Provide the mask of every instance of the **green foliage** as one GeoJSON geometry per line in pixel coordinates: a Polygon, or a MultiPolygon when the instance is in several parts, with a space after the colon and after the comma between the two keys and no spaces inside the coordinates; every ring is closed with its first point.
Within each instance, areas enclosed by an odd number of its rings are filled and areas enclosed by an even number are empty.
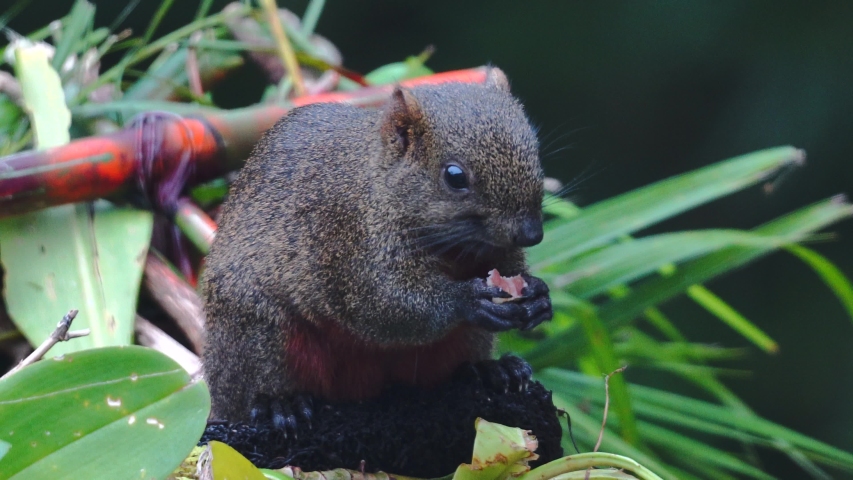
{"type": "MultiPolygon", "coordinates": [[[[140,259],[145,257],[153,223],[153,215],[146,211],[114,207],[106,201],[60,206],[0,221],[0,258],[6,273],[5,303],[17,326],[34,345],[44,340],[64,313],[73,308],[81,311],[77,327],[89,327],[92,335],[55,347],[54,354],[106,345],[128,345],[131,340],[136,303],[142,271],[140,259]]],[[[24,101],[31,119],[38,147],[44,149],[68,143],[71,118],[58,73],[48,62],[44,47],[23,45],[16,48],[16,74],[22,86],[24,101]]],[[[80,1],[75,5],[54,57],[54,63],[60,54],[66,55],[90,22],[95,10],[90,4],[80,1]]]]}
{"type": "MultiPolygon", "coordinates": [[[[536,376],[555,392],[555,401],[570,414],[575,436],[584,451],[594,449],[606,400],[601,376],[628,362],[633,368],[610,379],[610,411],[601,449],[628,456],[633,460],[602,453],[575,455],[582,459],[607,459],[622,467],[640,464],[664,478],[768,478],[752,453],[754,446],[782,451],[813,478],[829,478],[822,465],[853,472],[853,456],[758,417],[719,380],[721,376],[741,373],[717,364],[740,357],[744,351],[691,343],[677,328],[685,319],[669,319],[658,307],[682,293],[766,352],[774,352],[779,346],[759,328],[702,284],[780,249],[799,257],[829,286],[853,318],[853,286],[829,260],[801,244],[829,225],[853,215],[853,207],[840,197],[816,203],[750,230],[714,229],[664,233],[637,238],[630,236],[669,218],[787,172],[804,161],[803,151],[781,146],[734,158],[581,208],[557,198],[546,199],[546,240],[528,252],[534,273],[549,281],[556,318],[536,331],[503,335],[502,348],[522,353],[537,370],[536,376]],[[629,383],[631,371],[642,368],[663,371],[699,390],[702,400],[629,383]]],[[[146,476],[162,477],[168,474],[199,436],[210,404],[204,384],[194,383],[175,364],[148,350],[111,348],[65,355],[61,360],[46,360],[0,382],[0,478],[48,477],[113,478],[113,473],[145,471],[146,476]]],[[[192,50],[201,68],[229,70],[243,63],[240,53],[264,47],[223,38],[225,14],[207,14],[212,2],[202,1],[194,21],[156,39],[154,33],[175,2],[164,0],[141,37],[117,41],[106,28],[93,28],[94,6],[78,0],[57,31],[45,27],[29,36],[34,42],[54,35],[55,57],[16,63],[31,119],[4,94],[0,94],[0,155],[15,152],[33,142],[41,148],[68,142],[70,112],[78,135],[104,119],[119,124],[136,113],[157,110],[186,115],[217,109],[208,96],[195,95],[188,86],[187,60],[192,50]],[[99,56],[125,50],[117,64],[84,83],[79,71],[62,71],[67,59],[82,56],[93,48],[99,56]],[[90,102],[90,94],[107,85],[125,91],[121,100],[90,102]],[[191,45],[188,38],[198,31],[205,35],[191,45]],[[132,70],[150,60],[145,72],[132,70]],[[176,97],[193,103],[166,101],[176,97]]],[[[75,326],[92,328],[92,336],[72,342],[73,347],[129,343],[141,268],[151,229],[150,214],[98,204],[67,206],[5,221],[0,226],[7,303],[16,324],[34,344],[42,341],[69,307],[82,310],[75,326]]],[[[323,66],[322,56],[309,40],[325,2],[312,0],[300,31],[288,31],[301,60],[323,66]]],[[[364,77],[374,85],[430,73],[424,54],[378,68],[364,77]]],[[[215,204],[224,196],[228,185],[221,178],[192,192],[200,203],[215,204]]],[[[213,445],[214,463],[234,464],[224,446],[213,445]]],[[[627,478],[618,473],[595,470],[589,478],[627,478]]],[[[355,88],[343,79],[338,89],[355,88]]]]}
{"type": "Polygon", "coordinates": [[[108,347],[69,354],[38,362],[0,381],[0,455],[0,478],[20,479],[31,478],[116,478],[116,472],[123,472],[123,477],[137,471],[142,478],[163,478],[171,472],[191,450],[203,431],[210,408],[209,394],[204,383],[190,381],[189,375],[172,360],[155,351],[140,347],[108,347]]]}
{"type": "Polygon", "coordinates": [[[223,443],[216,441],[209,442],[209,464],[210,472],[214,480],[219,480],[234,479],[238,478],[248,480],[264,480],[264,474],[247,459],[242,455],[231,447],[223,443]]]}
{"type": "Polygon", "coordinates": [[[765,351],[772,352],[778,348],[771,338],[700,283],[739,267],[773,251],[787,249],[813,267],[849,309],[852,288],[842,273],[824,258],[798,244],[829,224],[853,216],[853,207],[842,198],[832,198],[801,209],[751,230],[703,230],[657,234],[636,239],[626,236],[689,209],[757,183],[802,161],[802,153],[787,146],[738,157],[579,209],[557,198],[548,199],[545,240],[530,252],[534,273],[549,281],[555,306],[555,321],[541,328],[545,338],[533,343],[515,332],[504,337],[508,346],[522,352],[537,372],[537,377],[554,390],[560,406],[570,413],[579,443],[589,449],[597,439],[604,402],[603,381],[571,371],[577,369],[593,376],[607,373],[626,363],[666,371],[694,385],[721,404],[715,404],[628,384],[620,375],[610,378],[610,403],[614,414],[609,418],[603,448],[632,457],[668,479],[695,475],[702,478],[735,474],[752,478],[769,478],[748,454],[752,445],[779,449],[816,478],[826,478],[818,464],[853,470],[853,456],[759,418],[719,382],[718,376],[739,373],[711,366],[707,362],[733,358],[737,353],[689,343],[657,306],[683,293],[765,351]],[[741,455],[717,448],[715,436],[740,442],[745,447],[741,455]],[[641,332],[633,323],[645,316],[664,340],[641,332]]]}

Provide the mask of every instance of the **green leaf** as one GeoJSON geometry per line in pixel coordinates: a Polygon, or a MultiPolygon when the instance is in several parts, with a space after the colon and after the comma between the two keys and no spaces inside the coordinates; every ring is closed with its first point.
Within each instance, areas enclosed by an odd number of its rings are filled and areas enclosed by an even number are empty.
{"type": "Polygon", "coordinates": [[[45,149],[69,143],[70,138],[68,130],[71,122],[71,116],[65,104],[64,94],[58,73],[49,65],[46,47],[39,45],[23,46],[19,45],[15,50],[15,73],[20,83],[25,107],[31,119],[38,149],[45,149]]]}
{"type": "MultiPolygon", "coordinates": [[[[72,309],[80,310],[74,328],[91,328],[91,335],[59,344],[52,350],[54,354],[98,346],[130,343],[142,268],[153,224],[153,215],[149,212],[125,208],[114,208],[107,201],[61,206],[0,221],[0,258],[6,273],[4,294],[8,311],[14,322],[32,344],[41,344],[62,316],[72,309]]],[[[59,77],[48,63],[45,51],[42,47],[21,47],[16,50],[16,73],[21,82],[25,104],[32,119],[39,149],[68,143],[70,114],[65,104],[59,77]]]]}
{"type": "Polygon", "coordinates": [[[210,441],[209,448],[210,461],[209,466],[212,472],[212,479],[217,480],[239,479],[248,480],[265,480],[267,477],[245,457],[228,445],[217,441],[210,441]]]}
{"type": "Polygon", "coordinates": [[[188,374],[173,361],[161,353],[142,347],[109,347],[73,353],[53,359],[42,360],[0,381],[0,440],[9,444],[9,453],[0,460],[0,478],[20,479],[31,478],[65,478],[110,479],[120,477],[163,478],[174,470],[189,453],[203,432],[210,407],[209,394],[204,383],[192,383],[188,374]]]}
{"type": "Polygon", "coordinates": [[[775,237],[758,235],[751,232],[735,230],[698,230],[661,234],[623,242],[567,262],[561,265],[561,269],[568,272],[554,278],[550,283],[555,288],[567,288],[567,292],[582,298],[589,298],[621,284],[624,284],[655,272],[664,265],[680,262],[732,246],[762,246],[776,249],[799,239],[795,236],[789,237],[775,237]]]}
{"type": "Polygon", "coordinates": [[[529,259],[534,269],[540,269],[611,241],[621,236],[641,229],[701,204],[739,190],[768,178],[782,168],[804,162],[803,152],[792,147],[778,147],[738,157],[685,174],[661,181],[646,187],[602,201],[584,209],[580,215],[547,232],[545,242],[529,249],[529,259]]]}
{"type": "MultiPolygon", "coordinates": [[[[619,363],[610,334],[595,313],[589,308],[579,309],[578,317],[587,337],[587,341],[600,371],[610,373],[622,367],[619,363]]],[[[630,396],[627,389],[627,384],[622,374],[616,374],[609,377],[609,386],[613,409],[621,421],[620,434],[628,442],[637,446],[640,442],[640,438],[635,421],[630,396]]]]}
{"type": "Polygon", "coordinates": [[[63,28],[60,40],[57,44],[51,64],[55,70],[59,71],[61,67],[70,54],[76,53],[73,50],[79,40],[84,37],[85,32],[91,27],[94,18],[95,8],[92,4],[84,0],[77,0],[74,4],[69,14],[63,21],[63,28]]]}
{"type": "Polygon", "coordinates": [[[751,322],[721,299],[705,287],[700,285],[693,285],[687,288],[687,295],[697,303],[713,314],[737,332],[763,350],[769,353],[777,353],[779,348],[777,343],[758,327],[751,322]]]}
{"type": "MultiPolygon", "coordinates": [[[[735,409],[648,387],[636,385],[630,385],[629,390],[639,413],[647,403],[653,405],[698,419],[735,429],[746,434],[762,437],[767,441],[772,441],[775,446],[785,451],[785,446],[776,444],[777,440],[786,442],[805,451],[807,455],[823,463],[829,463],[849,470],[853,469],[853,454],[831,446],[764,419],[748,411],[735,409]]],[[[537,374],[537,378],[548,387],[574,398],[603,406],[603,388],[599,379],[562,369],[551,368],[537,374]]]]}
{"type": "Polygon", "coordinates": [[[815,251],[800,245],[790,245],[785,248],[811,267],[830,288],[841,302],[851,319],[853,321],[853,286],[841,270],[840,270],[827,259],[815,251]]]}
{"type": "MultiPolygon", "coordinates": [[[[656,472],[664,478],[672,480],[678,480],[679,476],[673,474],[670,470],[648,451],[642,450],[624,441],[611,429],[606,426],[601,445],[603,449],[628,456],[656,472]]],[[[563,396],[558,388],[554,388],[554,405],[566,411],[571,419],[573,431],[578,437],[584,436],[588,439],[588,443],[591,447],[596,443],[601,427],[601,420],[593,418],[576,406],[575,402],[570,401],[568,397],[563,396]]]]}
{"type": "Polygon", "coordinates": [[[426,61],[432,54],[433,50],[429,48],[417,56],[411,56],[402,62],[397,62],[382,66],[365,75],[364,78],[370,85],[381,85],[394,83],[409,79],[432,74],[432,70],[424,65],[426,61]]]}
{"type": "MultiPolygon", "coordinates": [[[[623,297],[609,301],[597,309],[599,317],[611,329],[624,325],[643,313],[647,309],[657,305],[683,292],[689,287],[701,283],[759,258],[773,250],[768,246],[730,247],[685,263],[669,276],[653,278],[639,284],[623,297]]],[[[760,235],[776,236],[803,235],[825,227],[830,224],[853,215],[853,206],[837,196],[791,213],[753,230],[760,235]]],[[[553,335],[523,355],[535,369],[548,366],[561,365],[575,357],[584,345],[584,339],[572,327],[553,335]]]]}
{"type": "Polygon", "coordinates": [[[476,434],[471,464],[461,464],[453,475],[453,480],[502,480],[506,478],[515,477],[529,470],[527,461],[536,456],[534,452],[538,445],[535,439],[523,430],[494,423],[478,418],[475,422],[476,434]]]}
{"type": "Polygon", "coordinates": [[[153,215],[148,211],[114,207],[105,200],[91,204],[76,204],[57,207],[0,221],[0,253],[6,273],[5,296],[9,313],[15,323],[33,345],[45,340],[65,313],[72,309],[80,310],[73,329],[90,328],[90,335],[58,344],[51,351],[53,355],[95,346],[126,345],[131,342],[136,305],[143,267],[153,224],[153,215]]]}

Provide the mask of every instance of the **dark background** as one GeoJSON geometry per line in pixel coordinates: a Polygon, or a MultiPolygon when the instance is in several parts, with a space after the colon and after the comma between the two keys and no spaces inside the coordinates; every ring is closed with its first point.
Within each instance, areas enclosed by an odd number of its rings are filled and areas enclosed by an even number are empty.
{"type": "MultiPolygon", "coordinates": [[[[582,205],[739,154],[776,145],[792,144],[808,151],[808,165],[788,175],[769,196],[757,187],[684,214],[654,230],[720,227],[748,228],[812,202],[853,189],[853,2],[705,1],[548,1],[414,2],[330,0],[316,30],[338,45],[349,68],[363,72],[419,52],[430,43],[438,48],[429,65],[437,71],[494,63],[506,72],[541,134],[546,173],[568,181],[586,172],[592,174],[570,198],[582,205]]],[[[831,293],[806,266],[786,254],[777,254],[707,285],[781,343],[781,353],[771,357],[750,346],[751,356],[735,365],[755,372],[747,379],[726,382],[763,416],[853,452],[853,324],[831,293]]],[[[746,341],[690,302],[679,300],[665,308],[691,339],[731,346],[749,346],[746,341]]],[[[9,25],[24,34],[69,11],[71,0],[36,0],[9,25]]],[[[831,227],[839,238],[813,246],[853,277],[853,221],[831,227]]],[[[259,74],[249,71],[234,78],[214,95],[220,103],[233,106],[256,102],[260,95],[259,74]]],[[[164,33],[190,20],[197,7],[195,1],[178,1],[158,33],[164,33]]],[[[160,2],[144,0],[126,23],[140,34],[160,2]]],[[[785,478],[805,476],[780,456],[763,457],[773,473],[785,478]]],[[[98,3],[98,25],[108,25],[126,2],[98,3]]],[[[278,1],[301,15],[306,1],[278,1]]],[[[628,379],[649,380],[645,373],[628,371],[628,379]]],[[[1,0],[0,13],[12,2],[1,0]]]]}

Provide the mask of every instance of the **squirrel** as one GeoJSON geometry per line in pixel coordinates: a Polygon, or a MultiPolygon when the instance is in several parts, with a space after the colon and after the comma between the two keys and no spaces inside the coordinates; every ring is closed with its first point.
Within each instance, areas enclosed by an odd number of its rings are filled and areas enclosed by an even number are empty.
{"type": "MultiPolygon", "coordinates": [[[[547,285],[527,272],[523,248],[538,244],[543,236],[542,218],[543,178],[536,135],[502,71],[491,66],[483,84],[450,83],[409,88],[396,87],[383,109],[367,110],[340,103],[315,104],[294,109],[265,133],[235,180],[223,207],[218,232],[206,261],[203,283],[208,339],[203,359],[212,398],[212,418],[230,421],[256,420],[260,411],[282,429],[295,418],[278,400],[307,395],[332,401],[355,401],[377,396],[386,385],[399,383],[429,388],[449,379],[462,364],[486,361],[491,357],[495,332],[531,328],[553,316],[547,285]],[[521,275],[527,284],[519,301],[498,303],[491,300],[510,296],[484,279],[493,268],[505,275],[521,275]]],[[[304,417],[310,417],[310,407],[300,403],[304,417]]]]}

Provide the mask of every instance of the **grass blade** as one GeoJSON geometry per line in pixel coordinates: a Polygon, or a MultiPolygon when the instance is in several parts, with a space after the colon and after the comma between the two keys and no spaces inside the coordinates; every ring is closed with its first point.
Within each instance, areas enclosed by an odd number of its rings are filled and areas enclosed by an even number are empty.
{"type": "Polygon", "coordinates": [[[687,295],[697,303],[721,320],[737,332],[763,350],[768,353],[777,353],[779,348],[778,343],[771,339],[768,335],[721,299],[705,287],[700,285],[693,285],[687,288],[687,295]]]}
{"type": "MultiPolygon", "coordinates": [[[[632,458],[664,478],[675,480],[681,478],[674,474],[656,458],[647,451],[642,450],[626,442],[610,429],[606,429],[602,442],[602,449],[607,451],[621,454],[632,458]]],[[[586,437],[586,444],[594,445],[601,427],[600,419],[595,419],[582,411],[572,401],[558,393],[555,388],[554,404],[568,413],[571,419],[573,430],[580,437],[586,437]]]]}
{"type": "MultiPolygon", "coordinates": [[[[750,413],[734,411],[730,408],[645,386],[631,385],[629,389],[633,398],[639,403],[646,402],[676,412],[739,430],[746,433],[770,439],[782,440],[802,449],[808,453],[834,461],[836,466],[853,470],[853,454],[814,439],[750,413]]],[[[580,396],[592,403],[603,405],[603,387],[598,379],[563,369],[548,369],[537,374],[537,378],[555,391],[572,392],[576,396],[580,396]]]]}
{"type": "Polygon", "coordinates": [[[530,263],[537,269],[574,256],[581,252],[604,244],[621,236],[638,230],[699,205],[762,181],[785,167],[804,163],[804,152],[791,147],[778,147],[738,157],[685,174],[674,177],[595,204],[583,210],[581,215],[548,232],[547,241],[529,250],[530,263]]]}
{"type": "Polygon", "coordinates": [[[815,251],[806,247],[799,245],[788,245],[786,249],[811,267],[820,277],[839,299],[853,321],[853,286],[848,278],[834,265],[824,257],[815,251]]]}
{"type": "Polygon", "coordinates": [[[76,43],[82,38],[94,19],[95,7],[85,0],[77,0],[73,6],[69,14],[63,22],[64,26],[60,40],[57,44],[51,64],[56,71],[61,71],[61,67],[72,51],[76,43]]]}
{"type": "Polygon", "coordinates": [[[561,265],[560,269],[567,272],[556,277],[550,283],[553,288],[567,288],[568,292],[576,296],[587,299],[623,283],[624,284],[655,272],[663,265],[681,262],[732,246],[760,246],[776,248],[799,239],[795,236],[787,237],[774,237],[758,235],[751,232],[736,230],[697,230],[662,234],[626,241],[597,251],[561,265]]]}
{"type": "MultiPolygon", "coordinates": [[[[600,371],[606,374],[621,368],[610,334],[599,319],[591,309],[585,309],[579,319],[584,330],[591,350],[600,371]]],[[[618,374],[610,377],[609,382],[610,395],[613,407],[622,427],[620,431],[623,438],[628,442],[634,445],[638,445],[640,441],[637,429],[624,375],[618,374]]]]}
{"type": "MultiPolygon", "coordinates": [[[[613,300],[599,307],[598,314],[609,328],[616,328],[629,322],[649,308],[657,305],[684,291],[692,285],[696,285],[757,259],[771,251],[771,247],[732,247],[685,263],[670,276],[654,278],[640,284],[624,297],[613,300]]],[[[764,235],[800,235],[815,231],[835,222],[853,215],[853,206],[842,197],[834,197],[796,211],[755,229],[756,233],[764,235]]],[[[569,359],[574,358],[583,347],[584,340],[572,327],[550,337],[525,354],[525,358],[535,368],[565,364],[569,359]]]]}

